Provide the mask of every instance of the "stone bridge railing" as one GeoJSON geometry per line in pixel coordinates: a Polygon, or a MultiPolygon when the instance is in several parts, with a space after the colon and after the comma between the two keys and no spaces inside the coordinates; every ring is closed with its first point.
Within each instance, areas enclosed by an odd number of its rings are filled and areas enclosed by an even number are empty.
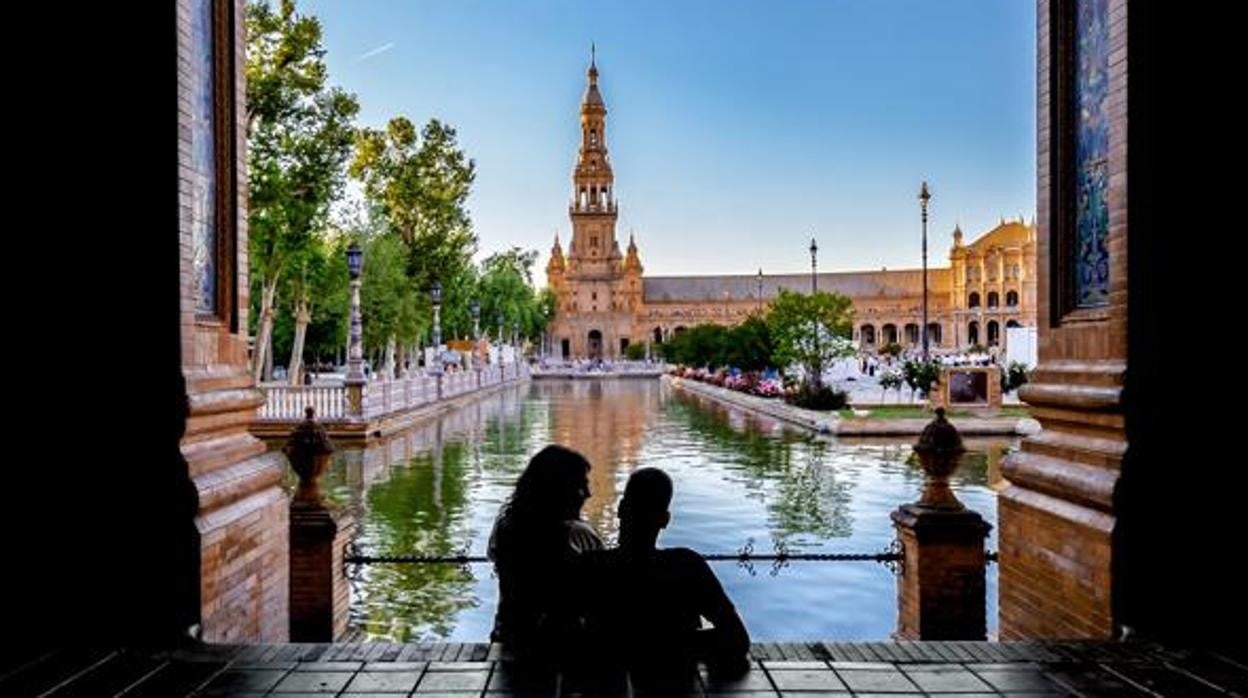
{"type": "Polygon", "coordinates": [[[420,408],[445,400],[530,376],[527,363],[490,365],[481,368],[435,375],[418,372],[401,379],[369,381],[362,386],[358,409],[353,409],[348,386],[344,384],[330,385],[299,386],[271,383],[258,386],[266,394],[266,401],[259,411],[256,421],[264,423],[297,422],[303,420],[305,407],[314,407],[318,419],[325,421],[351,421],[368,422],[420,408]]]}

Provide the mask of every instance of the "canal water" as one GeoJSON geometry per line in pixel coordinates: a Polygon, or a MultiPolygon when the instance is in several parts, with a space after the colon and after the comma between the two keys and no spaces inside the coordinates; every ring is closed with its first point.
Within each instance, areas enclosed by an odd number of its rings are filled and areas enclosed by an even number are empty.
{"type": "MultiPolygon", "coordinates": [[[[839,439],[814,435],[668,387],[656,379],[542,380],[504,390],[432,422],[361,449],[339,449],[322,485],[330,500],[355,512],[358,523],[356,542],[362,553],[376,555],[483,555],[494,517],[530,456],[549,442],[565,444],[586,454],[593,465],[583,517],[609,542],[617,536],[615,509],[629,473],[642,466],[662,466],[675,480],[672,523],[659,538],[661,546],[686,546],[703,553],[770,552],[881,552],[894,540],[890,511],[918,497],[923,476],[911,454],[912,438],[839,439]]],[[[896,628],[896,585],[893,573],[879,562],[792,562],[780,567],[765,561],[746,566],[733,561],[711,563],[755,640],[886,640],[896,628]]],[[[489,637],[498,586],[489,564],[451,565],[372,564],[359,567],[352,583],[351,624],[370,640],[399,641],[433,640],[483,641],[489,637]]],[[[960,500],[995,523],[1000,457],[1017,443],[1015,439],[967,440],[969,451],[951,482],[960,500]]],[[[989,564],[987,584],[989,634],[996,631],[996,567],[989,564]]],[[[987,547],[997,549],[994,529],[987,547]]]]}

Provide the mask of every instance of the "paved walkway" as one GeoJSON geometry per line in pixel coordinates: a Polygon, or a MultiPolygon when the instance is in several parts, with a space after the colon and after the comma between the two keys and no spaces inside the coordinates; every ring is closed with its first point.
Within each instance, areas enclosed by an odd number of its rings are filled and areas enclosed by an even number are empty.
{"type": "MultiPolygon", "coordinates": [[[[702,673],[684,685],[645,692],[629,687],[609,695],[698,696],[909,696],[1248,696],[1248,668],[1242,647],[1235,654],[1167,649],[1150,643],[813,642],[754,644],[750,672],[735,680],[715,680],[702,673]]],[[[0,696],[190,696],[405,695],[448,698],[604,695],[560,674],[529,671],[502,658],[498,645],[442,643],[341,643],[232,646],[212,645],[177,651],[91,650],[67,649],[30,657],[9,653],[0,667],[0,696]]]]}

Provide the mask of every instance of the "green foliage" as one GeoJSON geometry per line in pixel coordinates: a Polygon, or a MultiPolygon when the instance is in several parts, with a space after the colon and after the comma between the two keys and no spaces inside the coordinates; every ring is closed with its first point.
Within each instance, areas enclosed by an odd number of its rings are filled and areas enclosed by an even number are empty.
{"type": "Polygon", "coordinates": [[[555,298],[550,290],[540,293],[533,288],[533,271],[538,255],[536,250],[523,250],[517,246],[506,251],[490,255],[481,264],[479,295],[481,303],[481,323],[483,328],[491,328],[490,334],[495,337],[501,317],[504,338],[511,335],[513,324],[518,322],[522,337],[534,337],[542,334],[553,315],[555,298]]]}
{"type": "Polygon", "coordinates": [[[634,361],[644,360],[646,357],[646,352],[645,345],[640,343],[635,343],[627,346],[624,353],[626,359],[634,361]]]}
{"type": "Polygon", "coordinates": [[[853,319],[852,301],[846,296],[835,292],[819,292],[812,294],[802,294],[781,289],[779,296],[771,303],[766,320],[775,349],[773,359],[777,365],[784,366],[796,364],[803,366],[811,377],[817,381],[825,366],[840,358],[854,355],[854,350],[850,341],[853,319]]]}
{"type": "Polygon", "coordinates": [[[982,345],[976,343],[967,348],[967,353],[976,354],[982,354],[987,353],[987,349],[982,345]]]}
{"type": "Polygon", "coordinates": [[[356,154],[348,169],[351,176],[363,182],[365,194],[391,230],[407,247],[406,272],[415,288],[429,289],[436,278],[445,287],[468,268],[477,243],[465,205],[475,174],[475,165],[456,144],[456,131],[434,118],[418,134],[412,122],[402,116],[390,120],[385,130],[363,129],[356,140],[356,154]]]}
{"type": "Polygon", "coordinates": [[[889,355],[895,357],[900,355],[902,351],[902,348],[900,344],[896,342],[891,342],[885,344],[880,347],[879,352],[880,354],[889,355]]]}
{"type": "Polygon", "coordinates": [[[356,97],[328,84],[319,22],[315,18],[297,15],[292,0],[284,0],[276,11],[267,3],[251,3],[246,7],[248,151],[248,232],[251,275],[263,282],[275,283],[289,261],[305,253],[316,230],[323,226],[331,204],[341,192],[345,167],[355,136],[353,121],[359,109],[356,97]]]}
{"type": "Polygon", "coordinates": [[[1010,392],[1025,384],[1029,381],[1027,366],[1021,362],[1011,361],[1008,366],[1001,368],[1001,374],[1002,388],[1003,392],[1010,392]]]}
{"type": "Polygon", "coordinates": [[[727,364],[727,346],[728,328],[717,325],[707,324],[696,326],[683,333],[675,335],[667,342],[663,344],[663,355],[669,362],[699,367],[717,368],[727,364]]]}
{"type": "Polygon", "coordinates": [[[904,380],[912,391],[916,391],[922,396],[926,396],[930,391],[932,387],[939,379],[941,364],[936,360],[909,360],[904,362],[902,369],[904,380]]]}
{"type": "Polygon", "coordinates": [[[751,316],[743,322],[731,328],[724,339],[723,356],[725,360],[724,365],[735,367],[747,371],[760,371],[772,365],[775,349],[769,326],[763,318],[756,316],[751,316]]]}
{"type": "Polygon", "coordinates": [[[802,408],[822,411],[839,410],[847,406],[847,391],[838,390],[826,385],[817,385],[810,382],[803,382],[796,392],[786,397],[786,402],[802,408]]]}
{"type": "Polygon", "coordinates": [[[414,289],[405,273],[405,247],[395,235],[381,234],[364,241],[364,264],[361,276],[361,306],[363,322],[363,340],[365,353],[384,351],[392,335],[400,341],[413,341],[428,328],[432,318],[426,289],[414,289]]]}

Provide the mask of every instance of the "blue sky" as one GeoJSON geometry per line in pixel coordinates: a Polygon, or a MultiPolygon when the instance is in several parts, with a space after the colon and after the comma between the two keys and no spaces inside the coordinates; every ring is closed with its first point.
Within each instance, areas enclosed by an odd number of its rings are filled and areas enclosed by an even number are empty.
{"type": "Polygon", "coordinates": [[[618,233],[623,247],[633,229],[647,275],[802,272],[809,269],[809,239],[818,238],[820,271],[912,267],[920,264],[919,183],[926,178],[930,185],[929,264],[943,266],[957,221],[971,239],[1005,218],[1032,217],[1035,209],[1035,4],[1029,0],[819,0],[784,2],[729,0],[597,2],[404,2],[320,0],[299,2],[299,10],[321,17],[332,81],[360,96],[362,124],[378,127],[399,113],[421,123],[435,116],[453,125],[479,172],[469,204],[482,255],[514,245],[539,249],[543,267],[556,229],[566,245],[571,230],[567,210],[578,135],[578,110],[591,41],[597,43],[600,84],[609,111],[607,135],[620,209],[618,233]]]}

